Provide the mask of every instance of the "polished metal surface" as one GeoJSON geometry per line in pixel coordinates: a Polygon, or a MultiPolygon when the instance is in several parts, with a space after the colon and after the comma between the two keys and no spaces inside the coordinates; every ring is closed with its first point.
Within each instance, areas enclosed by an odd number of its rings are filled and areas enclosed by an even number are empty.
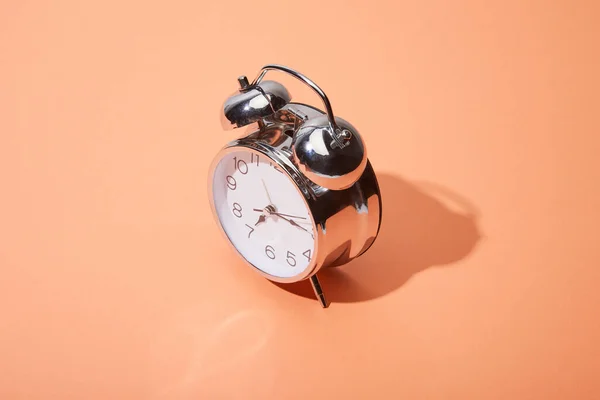
{"type": "Polygon", "coordinates": [[[327,308],[328,304],[324,294],[317,276],[317,274],[315,274],[310,277],[310,281],[316,296],[320,303],[323,308],[327,308]]]}
{"type": "Polygon", "coordinates": [[[307,120],[296,132],[292,146],[293,152],[293,161],[307,178],[319,185],[334,190],[338,190],[348,188],[358,180],[364,171],[367,163],[367,155],[366,150],[357,130],[348,122],[336,116],[336,125],[353,139],[344,139],[346,146],[340,147],[337,141],[332,139],[330,123],[325,115],[307,120]]]}
{"type": "MultiPolygon", "coordinates": [[[[370,248],[378,236],[382,215],[382,198],[375,173],[368,159],[365,145],[357,129],[344,119],[334,116],[329,100],[323,91],[312,81],[298,72],[284,66],[269,64],[264,67],[251,84],[244,75],[237,78],[241,89],[226,100],[223,108],[222,123],[225,130],[247,126],[243,136],[228,143],[215,157],[209,171],[210,176],[208,190],[213,215],[219,224],[212,192],[212,178],[219,161],[226,153],[242,149],[270,158],[274,164],[294,182],[296,190],[302,195],[314,219],[316,240],[314,255],[309,265],[302,273],[291,278],[280,278],[267,274],[256,266],[255,270],[270,280],[281,282],[293,282],[309,278],[317,298],[325,308],[327,303],[316,275],[321,268],[340,266],[358,257],[370,248]],[[262,81],[269,70],[279,70],[295,77],[311,87],[321,98],[325,111],[306,104],[292,103],[290,94],[284,86],[274,81],[262,81]]],[[[265,218],[277,213],[276,209],[267,207],[261,211],[265,218]]],[[[235,250],[222,229],[224,237],[235,250]]]]}
{"type": "Polygon", "coordinates": [[[289,136],[293,136],[302,125],[307,121],[314,118],[320,117],[324,115],[323,111],[311,106],[304,104],[291,102],[276,113],[266,118],[262,121],[267,125],[274,124],[278,124],[282,126],[285,126],[289,136]]]}
{"type": "Polygon", "coordinates": [[[263,67],[260,73],[250,86],[260,85],[263,78],[268,71],[277,70],[284,72],[298,79],[307,85],[319,95],[325,107],[325,116],[320,116],[314,119],[305,119],[303,125],[295,134],[296,140],[293,146],[294,161],[300,169],[311,181],[329,189],[336,190],[344,189],[352,185],[362,174],[366,165],[367,156],[365,146],[357,130],[345,120],[334,116],[330,101],[322,89],[311,80],[299,72],[284,66],[274,64],[270,64],[263,67]]]}
{"type": "Polygon", "coordinates": [[[290,68],[280,65],[273,64],[269,64],[264,66],[259,74],[252,83],[251,86],[259,84],[262,80],[268,71],[272,70],[276,70],[284,72],[292,76],[301,81],[307,85],[317,93],[322,100],[325,107],[326,113],[331,124],[335,126],[334,114],[330,102],[328,98],[322,89],[306,76],[290,68]]]}
{"type": "Polygon", "coordinates": [[[287,89],[280,83],[273,81],[263,81],[258,85],[248,86],[244,86],[244,76],[237,79],[241,86],[240,90],[229,97],[223,104],[223,111],[221,117],[221,122],[223,129],[229,130],[242,127],[257,122],[261,122],[262,119],[274,114],[280,109],[291,101],[291,96],[287,89]]]}
{"type": "MultiPolygon", "coordinates": [[[[364,253],[375,241],[380,228],[382,209],[381,194],[373,168],[368,160],[362,174],[354,184],[344,190],[331,190],[316,184],[303,175],[293,162],[289,151],[293,138],[282,133],[293,128],[294,120],[287,123],[270,124],[245,137],[228,143],[215,158],[209,172],[211,178],[218,162],[227,152],[242,148],[270,158],[279,169],[288,175],[304,198],[314,219],[316,227],[316,236],[315,257],[303,274],[290,279],[271,276],[256,268],[254,269],[269,280],[286,283],[306,279],[317,273],[321,268],[343,265],[364,253]]],[[[212,192],[212,183],[208,183],[209,197],[213,213],[218,223],[212,192]]],[[[305,107],[291,103],[289,107],[301,110],[305,107]]]]}

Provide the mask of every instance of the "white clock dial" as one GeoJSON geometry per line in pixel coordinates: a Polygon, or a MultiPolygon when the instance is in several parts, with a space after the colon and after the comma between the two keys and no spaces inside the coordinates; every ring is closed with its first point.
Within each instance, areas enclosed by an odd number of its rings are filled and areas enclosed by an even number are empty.
{"type": "Polygon", "coordinates": [[[302,273],[310,264],[314,256],[315,244],[314,222],[304,199],[289,176],[278,167],[275,162],[265,155],[246,150],[236,150],[225,154],[216,167],[213,178],[213,200],[217,216],[223,229],[231,242],[240,254],[251,264],[265,273],[278,278],[292,278],[302,273]]]}

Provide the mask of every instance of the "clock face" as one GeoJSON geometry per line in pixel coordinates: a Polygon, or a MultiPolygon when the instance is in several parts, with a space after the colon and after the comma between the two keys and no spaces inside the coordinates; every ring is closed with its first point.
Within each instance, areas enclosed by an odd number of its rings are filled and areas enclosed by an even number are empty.
{"type": "Polygon", "coordinates": [[[302,274],[310,264],[315,251],[315,237],[314,224],[306,202],[289,176],[278,167],[276,163],[265,155],[241,149],[226,153],[216,166],[213,178],[213,200],[217,216],[225,233],[238,252],[252,265],[267,274],[277,278],[289,279],[302,274]]]}

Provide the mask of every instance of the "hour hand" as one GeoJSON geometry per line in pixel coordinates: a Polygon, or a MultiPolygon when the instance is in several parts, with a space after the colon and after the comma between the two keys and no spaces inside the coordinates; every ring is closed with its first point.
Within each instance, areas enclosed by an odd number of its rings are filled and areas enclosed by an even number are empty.
{"type": "Polygon", "coordinates": [[[300,229],[306,231],[304,232],[310,233],[309,231],[297,223],[293,220],[288,219],[287,221],[293,226],[294,226],[300,229]]]}

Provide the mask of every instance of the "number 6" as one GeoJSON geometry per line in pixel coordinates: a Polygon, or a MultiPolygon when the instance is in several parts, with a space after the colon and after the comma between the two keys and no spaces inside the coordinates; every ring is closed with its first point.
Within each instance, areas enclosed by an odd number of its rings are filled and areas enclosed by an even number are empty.
{"type": "Polygon", "coordinates": [[[271,259],[275,259],[275,256],[274,249],[272,246],[268,245],[265,248],[265,252],[267,256],[271,259]]]}

